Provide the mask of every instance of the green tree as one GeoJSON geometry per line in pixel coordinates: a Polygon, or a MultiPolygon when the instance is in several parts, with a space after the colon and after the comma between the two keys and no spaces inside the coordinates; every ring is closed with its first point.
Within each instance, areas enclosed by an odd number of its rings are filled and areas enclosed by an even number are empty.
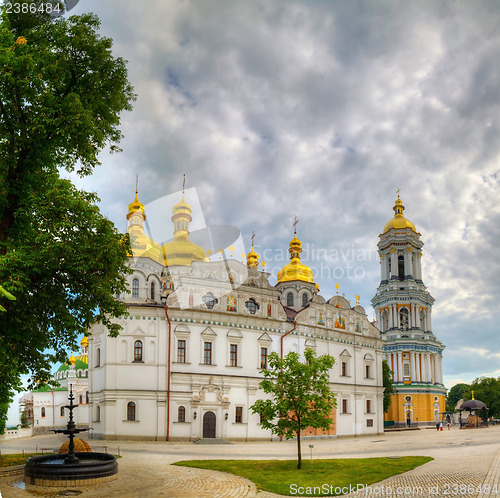
{"type": "MultiPolygon", "coordinates": [[[[98,212],[96,195],[77,190],[68,180],[61,179],[59,172],[77,170],[80,175],[90,174],[99,163],[98,154],[105,146],[116,152],[121,136],[119,128],[121,111],[130,109],[135,96],[128,81],[125,61],[111,54],[112,41],[98,33],[99,21],[93,14],[54,19],[41,15],[9,15],[0,7],[0,281],[5,290],[15,296],[16,300],[1,300],[6,312],[0,314],[0,402],[9,402],[14,390],[20,388],[20,374],[31,374],[33,380],[48,381],[52,362],[66,361],[66,349],[75,348],[78,335],[87,332],[92,322],[96,321],[108,327],[112,335],[118,334],[118,327],[110,323],[109,317],[126,313],[126,307],[114,297],[125,290],[126,259],[129,246],[128,238],[118,233],[111,222],[98,212]]],[[[40,1],[30,2],[40,6],[40,1]]]]}
{"type": "Polygon", "coordinates": [[[251,406],[252,412],[260,414],[262,421],[261,425],[265,429],[270,429],[272,433],[289,439],[296,436],[297,440],[298,469],[302,469],[301,442],[301,432],[308,427],[315,428],[329,429],[332,422],[332,412],[336,405],[334,393],[329,388],[330,383],[328,370],[332,368],[335,361],[332,356],[326,355],[317,357],[315,352],[307,348],[304,352],[305,363],[300,362],[300,355],[294,352],[288,353],[283,360],[275,353],[271,353],[269,357],[269,369],[261,371],[265,378],[260,384],[261,389],[267,394],[272,394],[272,399],[258,400],[251,406]]]}
{"type": "MultiPolygon", "coordinates": [[[[473,381],[470,386],[471,392],[467,397],[467,399],[472,399],[472,390],[474,393],[474,398],[483,402],[489,410],[488,413],[488,417],[500,418],[500,378],[488,377],[480,377],[473,381]]],[[[485,417],[486,413],[483,413],[483,417],[485,417]]]]}
{"type": "Polygon", "coordinates": [[[392,398],[391,394],[394,394],[394,391],[392,379],[393,372],[392,372],[388,363],[385,359],[382,363],[383,371],[383,382],[384,390],[383,403],[384,413],[387,413],[391,404],[392,398]]]}
{"type": "Polygon", "coordinates": [[[1,402],[3,403],[0,403],[0,435],[3,435],[5,432],[6,423],[7,419],[8,408],[9,404],[5,402],[1,402]]]}
{"type": "Polygon", "coordinates": [[[449,391],[446,398],[446,411],[455,411],[457,403],[462,399],[466,400],[467,399],[471,399],[470,392],[471,388],[470,385],[464,383],[460,383],[453,386],[449,391]]]}

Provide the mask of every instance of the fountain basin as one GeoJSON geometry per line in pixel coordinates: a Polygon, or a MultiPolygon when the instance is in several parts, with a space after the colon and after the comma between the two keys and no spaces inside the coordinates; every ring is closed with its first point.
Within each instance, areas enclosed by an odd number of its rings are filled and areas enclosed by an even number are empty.
{"type": "Polygon", "coordinates": [[[27,459],[24,472],[26,484],[42,486],[58,486],[73,487],[77,486],[103,483],[118,478],[118,464],[115,456],[110,454],[93,452],[79,452],[74,455],[79,459],[79,463],[71,464],[64,463],[67,454],[56,454],[37,456],[27,459]]]}

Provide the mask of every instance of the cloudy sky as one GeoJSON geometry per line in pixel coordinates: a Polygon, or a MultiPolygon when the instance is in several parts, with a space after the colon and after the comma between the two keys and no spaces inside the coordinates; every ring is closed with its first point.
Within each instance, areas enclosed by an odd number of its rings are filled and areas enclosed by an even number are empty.
{"type": "MultiPolygon", "coordinates": [[[[78,185],[99,193],[102,211],[125,231],[127,206],[134,198],[136,173],[139,177],[139,198],[146,204],[180,190],[185,172],[188,187],[195,188],[207,225],[224,224],[239,227],[247,248],[252,231],[256,233],[256,248],[274,275],[281,266],[292,235],[292,217],[299,217],[298,234],[304,245],[304,261],[313,268],[325,299],[335,294],[335,282],[352,304],[357,293],[370,318],[374,318],[370,303],[381,278],[376,246],[380,232],[392,215],[398,187],[408,216],[425,242],[423,262],[424,281],[436,301],[433,310],[433,332],[446,346],[443,367],[447,387],[482,375],[500,376],[500,333],[496,312],[500,298],[499,228],[500,80],[500,4],[496,1],[321,1],[147,0],[81,0],[71,13],[94,12],[102,19],[101,33],[114,39],[114,54],[128,60],[129,78],[139,96],[133,111],[123,115],[123,153],[116,155],[102,154],[102,166],[78,185]]],[[[170,226],[170,212],[164,212],[165,225],[170,226]]]]}

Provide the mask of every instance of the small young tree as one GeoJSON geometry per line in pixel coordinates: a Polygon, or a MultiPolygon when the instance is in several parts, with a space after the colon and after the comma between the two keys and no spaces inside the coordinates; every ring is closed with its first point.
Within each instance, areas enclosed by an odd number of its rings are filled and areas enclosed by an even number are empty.
{"type": "Polygon", "coordinates": [[[273,434],[289,439],[296,435],[297,441],[298,462],[297,468],[302,469],[301,442],[301,432],[308,427],[315,428],[329,429],[332,422],[332,412],[336,405],[334,392],[330,391],[328,370],[332,368],[335,362],[333,356],[325,355],[317,357],[315,352],[307,348],[304,352],[305,363],[301,363],[299,354],[291,352],[283,359],[275,353],[269,354],[269,369],[260,371],[266,377],[260,384],[261,389],[267,394],[272,394],[272,399],[256,401],[251,407],[252,411],[261,415],[263,428],[271,430],[273,434]]]}
{"type": "Polygon", "coordinates": [[[393,372],[392,372],[388,363],[385,359],[382,363],[383,371],[383,382],[384,390],[383,401],[384,413],[387,413],[391,404],[392,399],[391,395],[394,394],[394,390],[393,386],[392,377],[393,372]]]}

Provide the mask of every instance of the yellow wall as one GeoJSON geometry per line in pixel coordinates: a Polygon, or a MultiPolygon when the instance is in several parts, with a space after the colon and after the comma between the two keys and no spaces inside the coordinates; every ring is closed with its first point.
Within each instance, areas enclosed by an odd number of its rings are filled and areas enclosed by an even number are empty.
{"type": "Polygon", "coordinates": [[[434,410],[435,410],[434,405],[435,404],[434,397],[437,396],[439,404],[439,411],[440,413],[445,411],[445,396],[441,395],[421,393],[399,393],[392,395],[391,405],[388,411],[385,415],[385,420],[406,423],[406,410],[404,406],[406,402],[405,397],[410,395],[412,399],[412,421],[413,423],[417,422],[417,417],[419,423],[435,421],[434,410]]]}

